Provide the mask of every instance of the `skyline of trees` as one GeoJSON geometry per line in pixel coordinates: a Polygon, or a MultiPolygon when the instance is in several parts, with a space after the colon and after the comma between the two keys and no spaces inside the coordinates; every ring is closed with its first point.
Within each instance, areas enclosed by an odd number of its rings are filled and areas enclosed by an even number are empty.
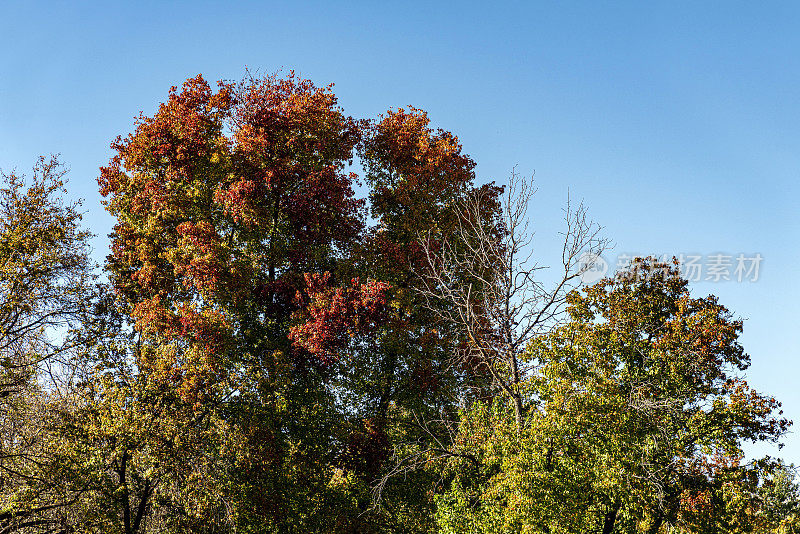
{"type": "Polygon", "coordinates": [[[104,204],[116,220],[102,283],[88,256],[89,231],[81,228],[79,206],[64,199],[63,168],[55,158],[39,162],[30,181],[6,174],[1,192],[0,311],[2,439],[0,443],[0,532],[354,532],[668,532],[797,532],[798,491],[791,467],[770,458],[744,462],[743,442],[778,442],[790,427],[777,400],[748,388],[743,376],[750,360],[737,340],[743,326],[715,297],[693,298],[677,267],[646,258],[634,260],[629,270],[581,288],[582,255],[601,253],[609,244],[581,204],[565,209],[562,254],[555,284],[547,285],[531,248],[528,207],[534,188],[514,171],[507,186],[475,184],[474,163],[451,132],[432,128],[424,110],[400,107],[374,119],[353,119],[339,107],[333,90],[289,74],[218,83],[216,90],[199,75],[172,89],[153,116],[139,115],[131,133],[112,142],[113,156],[97,178],[104,204]],[[362,199],[355,190],[359,182],[369,191],[362,199]],[[364,174],[352,172],[357,159],[364,174]]]}

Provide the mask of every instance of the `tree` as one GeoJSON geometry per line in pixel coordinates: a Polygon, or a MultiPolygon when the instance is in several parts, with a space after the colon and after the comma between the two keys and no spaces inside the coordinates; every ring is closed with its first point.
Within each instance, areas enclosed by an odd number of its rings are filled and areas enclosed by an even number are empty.
{"type": "Polygon", "coordinates": [[[117,217],[108,269],[124,313],[134,325],[137,348],[132,354],[137,380],[172,393],[168,414],[237,436],[228,446],[212,440],[205,455],[216,459],[213,471],[231,474],[212,492],[221,492],[237,528],[266,524],[277,530],[292,528],[367,529],[371,520],[405,526],[428,514],[430,500],[408,505],[426,493],[417,482],[398,489],[400,498],[370,514],[369,484],[380,475],[393,448],[419,429],[410,428],[411,411],[455,410],[449,390],[460,378],[446,369],[447,337],[435,331],[414,287],[421,283],[409,266],[423,261],[417,235],[434,228],[445,235],[453,225],[453,207],[473,190],[474,165],[451,133],[431,130],[424,112],[398,110],[372,123],[345,117],[331,90],[291,75],[220,84],[216,92],[199,76],[174,89],[153,117],[139,117],[134,133],[113,143],[116,154],[99,179],[110,212],[117,217]],[[366,171],[376,228],[365,228],[365,202],[356,198],[352,188],[355,175],[344,170],[357,147],[366,171]]]}
{"type": "Polygon", "coordinates": [[[766,523],[774,529],[769,529],[779,534],[788,534],[800,531],[800,487],[796,481],[796,470],[794,466],[777,463],[771,471],[770,475],[759,490],[758,497],[762,504],[761,510],[766,523]]]}
{"type": "Polygon", "coordinates": [[[4,373],[0,386],[0,397],[7,399],[26,387],[39,364],[54,359],[71,345],[59,343],[59,333],[76,324],[86,311],[85,300],[94,279],[88,255],[89,232],[80,228],[79,203],[67,204],[58,196],[66,193],[62,178],[66,172],[55,157],[40,159],[29,182],[20,173],[2,174],[3,186],[0,190],[0,265],[0,356],[4,373]]]}
{"type": "Polygon", "coordinates": [[[235,525],[284,525],[288,515],[296,524],[326,520],[313,501],[326,495],[333,453],[324,437],[333,435],[334,396],[324,383],[330,362],[290,337],[300,305],[318,278],[332,271],[360,233],[362,203],[353,197],[351,174],[342,171],[358,139],[357,122],[343,115],[332,92],[291,75],[286,78],[247,79],[239,84],[222,84],[215,93],[201,77],[188,80],[179,92],[175,87],[153,117],[140,117],[134,133],[114,143],[116,154],[99,180],[109,211],[117,217],[108,269],[126,312],[134,322],[143,349],[137,352],[137,371],[169,391],[176,391],[182,417],[203,422],[222,421],[238,439],[229,449],[214,441],[208,454],[220,461],[215,470],[229,473],[233,479],[222,481],[235,525]]]}
{"type": "Polygon", "coordinates": [[[552,328],[558,321],[566,303],[568,293],[579,284],[581,276],[589,266],[582,258],[599,256],[608,245],[608,241],[600,236],[600,228],[588,219],[582,203],[574,211],[568,202],[565,212],[566,225],[558,274],[552,286],[547,286],[538,278],[541,267],[533,258],[529,228],[528,207],[535,190],[532,183],[513,171],[498,215],[488,219],[482,214],[495,212],[496,197],[482,189],[459,204],[456,235],[442,238],[430,233],[422,240],[425,262],[424,286],[419,290],[429,307],[442,323],[450,325],[467,340],[453,356],[453,364],[473,366],[491,377],[493,387],[508,397],[513,403],[517,427],[523,429],[527,407],[520,387],[529,370],[524,367],[521,356],[530,341],[552,328]]]}
{"type": "Polygon", "coordinates": [[[347,117],[332,90],[292,75],[247,78],[212,88],[200,75],[173,89],[154,114],[137,118],[132,133],[113,142],[114,155],[98,180],[108,210],[117,220],[106,265],[109,285],[95,285],[77,205],[62,201],[62,170],[55,159],[41,161],[30,184],[12,173],[0,198],[0,532],[206,533],[255,532],[604,532],[790,532],[796,529],[796,487],[784,465],[769,459],[744,463],[742,441],[777,441],[788,427],[776,400],[752,390],[742,376],[750,361],[737,340],[742,326],[714,297],[692,298],[675,267],[647,259],[635,261],[632,270],[578,291],[580,276],[607,244],[582,207],[565,209],[566,227],[558,270],[548,278],[532,258],[527,209],[534,187],[514,172],[507,188],[476,184],[475,165],[453,133],[433,127],[426,113],[416,108],[392,110],[372,121],[347,117]],[[357,157],[370,195],[359,199],[352,164],[357,157]]]}
{"type": "Polygon", "coordinates": [[[51,429],[57,421],[52,408],[69,402],[69,393],[62,388],[68,361],[79,340],[73,329],[79,326],[91,310],[95,279],[89,255],[89,233],[80,226],[79,204],[64,201],[65,192],[63,177],[66,172],[56,157],[38,159],[30,179],[19,173],[2,174],[0,197],[0,531],[58,531],[75,496],[63,488],[58,464],[54,459],[51,429]]]}
{"type": "MultiPolygon", "coordinates": [[[[641,258],[629,270],[568,296],[569,322],[548,334],[533,340],[527,348],[527,361],[536,363],[537,372],[525,382],[524,390],[532,408],[519,437],[503,404],[479,404],[464,415],[464,432],[455,451],[480,459],[478,477],[457,476],[452,489],[439,501],[441,523],[445,531],[461,531],[468,520],[488,532],[659,532],[666,524],[686,532],[749,532],[758,526],[758,481],[770,462],[741,463],[743,441],[778,441],[790,423],[780,415],[778,402],[751,389],[739,374],[749,366],[749,359],[738,342],[742,326],[715,297],[692,298],[676,267],[641,258]]],[[[475,472],[475,467],[466,463],[464,473],[475,472]]]]}

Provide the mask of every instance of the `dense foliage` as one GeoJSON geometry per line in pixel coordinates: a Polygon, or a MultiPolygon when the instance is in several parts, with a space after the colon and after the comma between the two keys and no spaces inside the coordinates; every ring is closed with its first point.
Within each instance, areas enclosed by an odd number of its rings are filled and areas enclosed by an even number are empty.
{"type": "Polygon", "coordinates": [[[97,179],[107,208],[116,220],[102,282],[96,279],[77,205],[65,202],[58,160],[40,160],[29,183],[20,174],[5,175],[0,197],[0,532],[188,533],[335,532],[577,533],[582,532],[796,532],[800,497],[792,468],[772,459],[744,461],[743,442],[777,442],[789,427],[776,400],[752,390],[743,379],[749,360],[738,340],[743,324],[713,297],[693,298],[676,267],[641,258],[617,276],[579,290],[576,258],[585,250],[604,246],[582,209],[568,210],[562,279],[548,292],[517,257],[526,252],[525,212],[530,190],[513,180],[510,188],[476,184],[475,165],[452,133],[432,128],[425,111],[402,107],[370,121],[347,116],[332,91],[291,74],[209,85],[200,75],[173,89],[154,114],[138,116],[131,133],[112,142],[113,156],[97,179]]]}

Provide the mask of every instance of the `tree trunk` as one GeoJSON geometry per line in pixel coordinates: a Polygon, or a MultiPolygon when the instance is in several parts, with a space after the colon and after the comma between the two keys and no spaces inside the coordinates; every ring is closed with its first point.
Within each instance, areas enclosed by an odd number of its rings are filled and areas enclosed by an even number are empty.
{"type": "Polygon", "coordinates": [[[129,490],[127,483],[127,468],[128,452],[124,451],[121,459],[119,468],[117,470],[120,485],[123,489],[122,499],[123,513],[123,525],[126,534],[134,534],[131,527],[131,512],[129,490]]]}
{"type": "Polygon", "coordinates": [[[610,510],[605,514],[603,527],[602,534],[612,534],[617,515],[620,505],[615,503],[610,510]]]}
{"type": "Polygon", "coordinates": [[[514,403],[515,417],[516,424],[518,432],[520,432],[523,430],[524,422],[524,417],[523,406],[521,396],[519,393],[512,394],[512,399],[514,403]]]}
{"type": "Polygon", "coordinates": [[[517,359],[515,353],[510,353],[509,357],[511,365],[512,376],[511,393],[512,399],[514,403],[515,417],[518,432],[523,431],[524,421],[524,408],[521,395],[519,390],[520,378],[520,374],[517,359]]]}
{"type": "Polygon", "coordinates": [[[663,518],[664,520],[663,514],[659,513],[656,517],[648,530],[648,534],[657,534],[660,528],[663,523],[663,518]]]}

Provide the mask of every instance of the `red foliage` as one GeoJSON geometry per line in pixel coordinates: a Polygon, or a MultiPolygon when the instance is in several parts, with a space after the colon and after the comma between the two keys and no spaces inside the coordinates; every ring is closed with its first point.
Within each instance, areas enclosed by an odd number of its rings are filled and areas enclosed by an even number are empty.
{"type": "MultiPolygon", "coordinates": [[[[240,322],[284,325],[283,346],[289,346],[288,325],[295,310],[290,297],[303,287],[303,272],[323,272],[337,252],[345,250],[359,237],[363,226],[363,201],[355,199],[352,186],[355,175],[343,171],[361,134],[358,123],[343,114],[330,87],[320,88],[291,74],[285,78],[248,79],[239,84],[221,83],[215,92],[201,76],[187,80],[179,91],[175,86],[153,116],[140,115],[131,134],[112,143],[115,154],[98,179],[108,210],[117,217],[108,264],[118,293],[126,300],[141,332],[169,340],[182,340],[197,353],[215,356],[195,366],[217,370],[239,334],[235,327],[240,322]]],[[[373,297],[367,284],[351,313],[371,313],[373,297]]]]}
{"type": "Polygon", "coordinates": [[[330,273],[321,274],[306,274],[306,291],[309,301],[300,315],[304,321],[290,329],[290,337],[296,347],[304,349],[317,357],[325,364],[341,358],[341,351],[347,348],[354,339],[370,335],[387,320],[387,296],[390,286],[385,283],[372,281],[362,285],[357,277],[352,279],[347,287],[329,287],[330,273]]]}

